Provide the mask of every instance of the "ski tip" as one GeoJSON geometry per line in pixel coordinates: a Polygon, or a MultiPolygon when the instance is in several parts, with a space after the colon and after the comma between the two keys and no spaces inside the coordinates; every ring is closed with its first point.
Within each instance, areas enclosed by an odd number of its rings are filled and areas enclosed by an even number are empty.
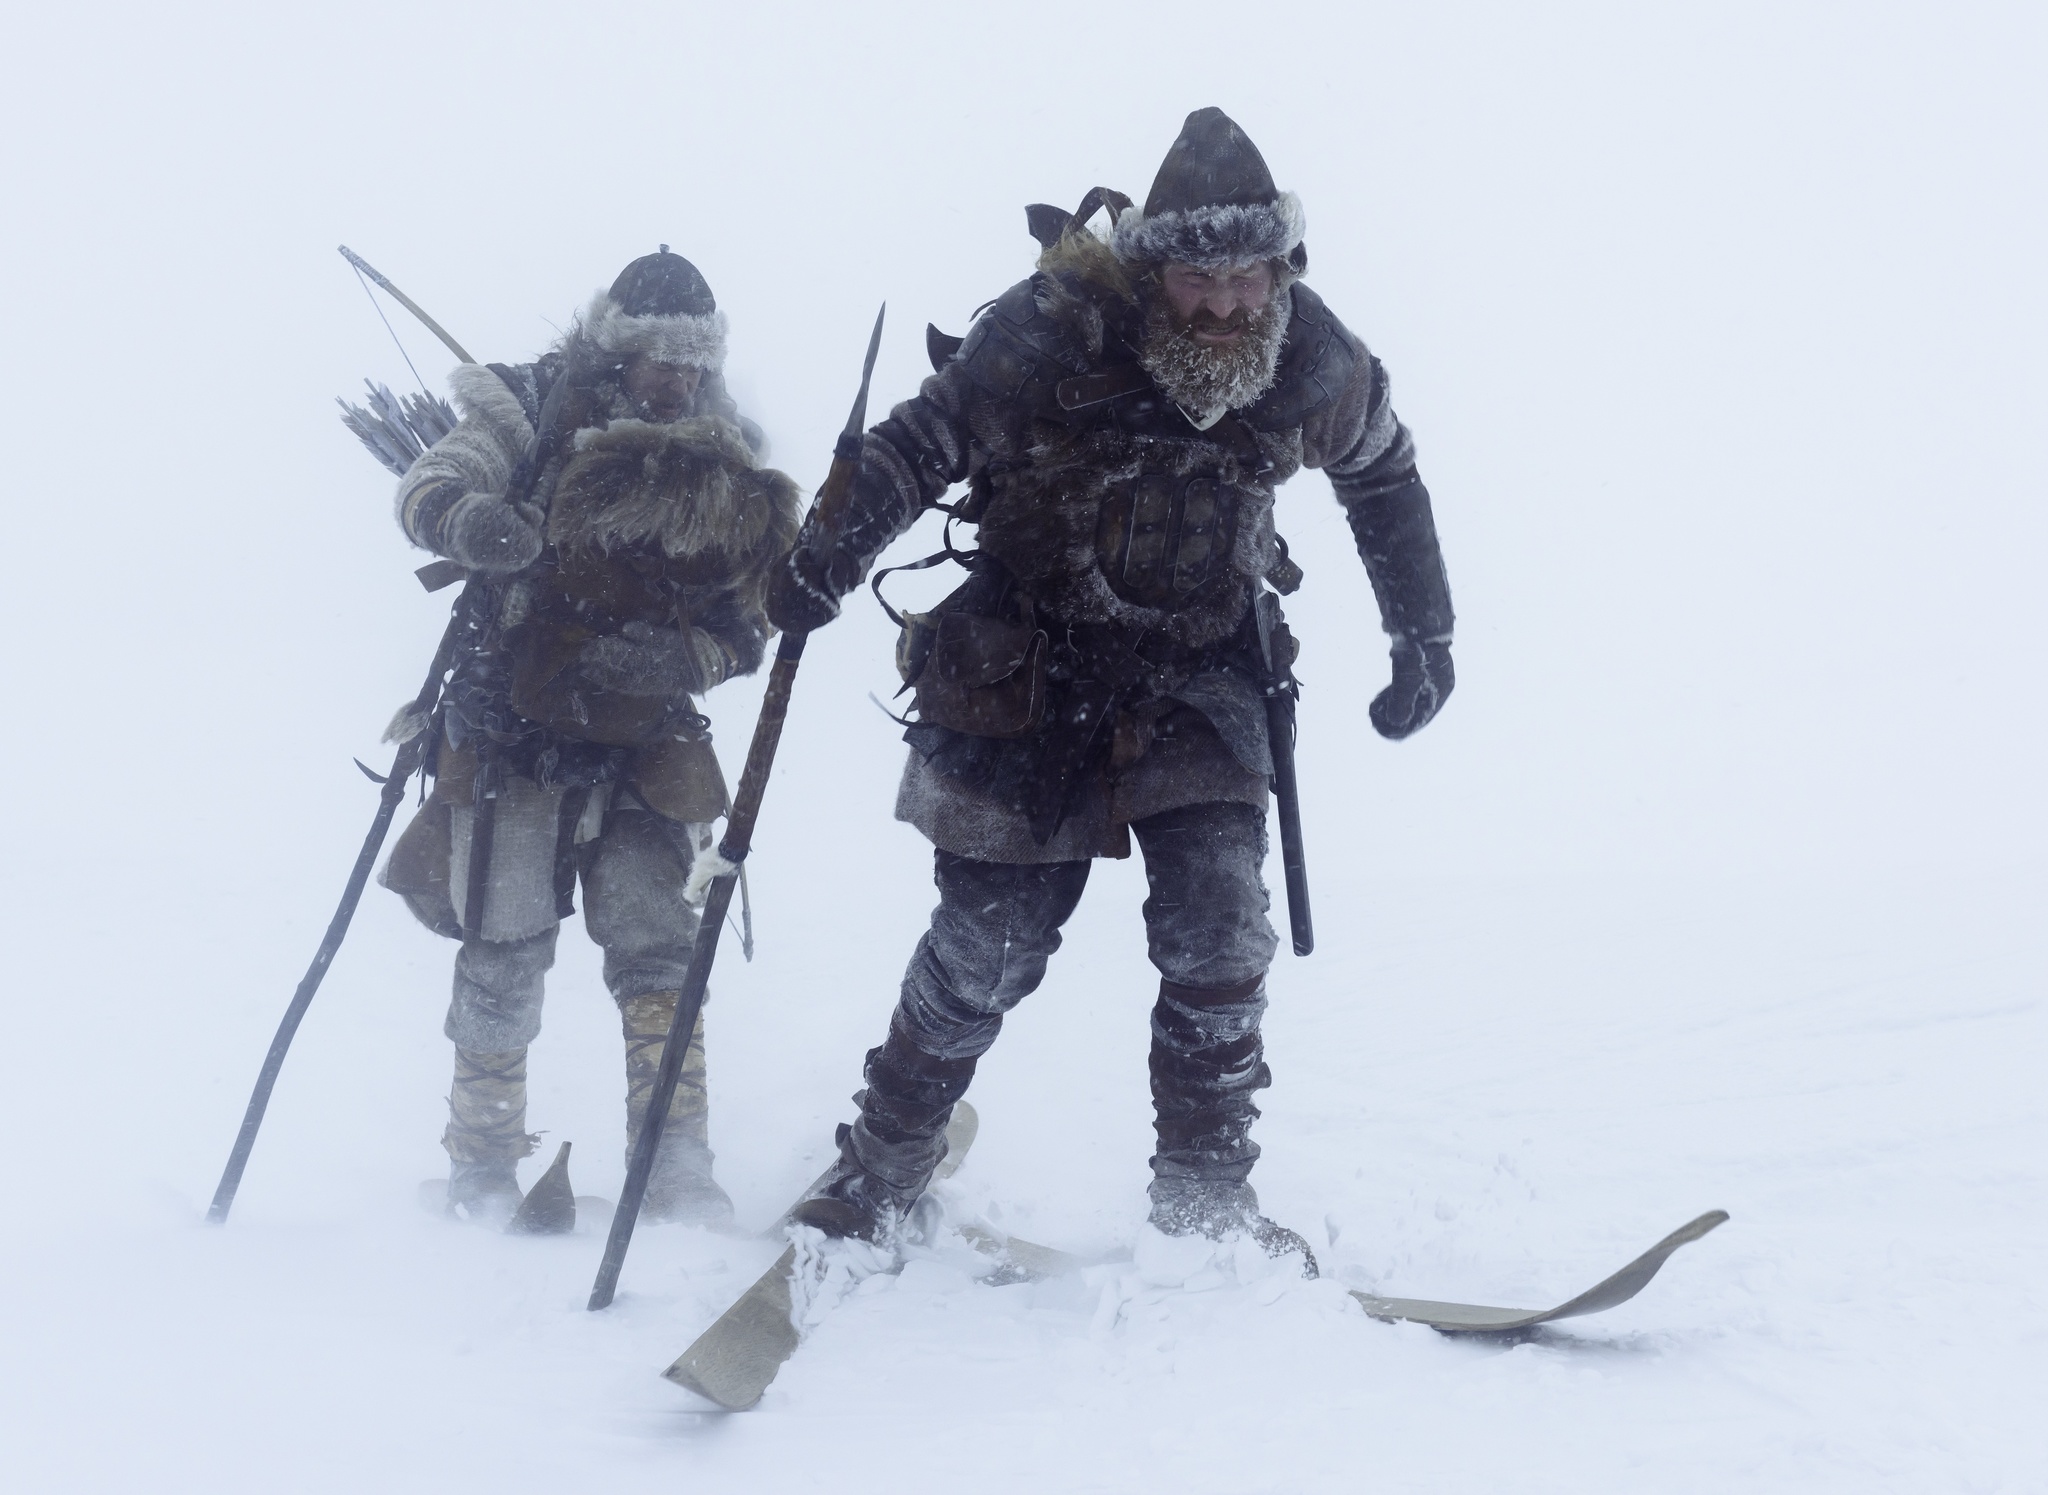
{"type": "Polygon", "coordinates": [[[576,1197],[569,1178],[568,1164],[572,1143],[564,1141],[553,1162],[528,1192],[504,1228],[507,1234],[540,1235],[570,1234],[575,1230],[577,1211],[576,1197]]]}
{"type": "Polygon", "coordinates": [[[1668,1239],[1676,1244],[1683,1244],[1700,1238],[1731,1219],[1729,1212],[1721,1209],[1714,1209],[1703,1213],[1674,1232],[1668,1239]]]}
{"type": "Polygon", "coordinates": [[[1630,1263],[1581,1294],[1549,1310],[1528,1310],[1433,1300],[1383,1298],[1354,1289],[1351,1294],[1371,1317],[1385,1321],[1405,1320],[1422,1323],[1443,1333],[1513,1334],[1558,1320],[1600,1312],[1633,1299],[1658,1273],[1662,1266],[1678,1249],[1708,1234],[1731,1218],[1728,1211],[1717,1209],[1703,1213],[1675,1230],[1630,1263]]]}
{"type": "Polygon", "coordinates": [[[936,1181],[951,1177],[965,1161],[967,1153],[978,1133],[979,1123],[978,1114],[969,1102],[962,1100],[957,1102],[946,1130],[947,1151],[932,1175],[936,1181]]]}
{"type": "Polygon", "coordinates": [[[759,1404],[765,1389],[752,1391],[751,1397],[742,1392],[727,1391],[723,1393],[700,1381],[687,1363],[689,1358],[687,1354],[662,1372],[663,1377],[683,1389],[707,1401],[720,1410],[730,1412],[742,1412],[750,1410],[759,1404]]]}

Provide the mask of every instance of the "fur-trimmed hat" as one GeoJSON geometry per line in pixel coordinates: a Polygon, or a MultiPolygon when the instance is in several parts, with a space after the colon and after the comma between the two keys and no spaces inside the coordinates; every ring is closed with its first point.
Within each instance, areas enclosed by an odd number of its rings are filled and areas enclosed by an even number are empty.
{"type": "Polygon", "coordinates": [[[717,372],[723,365],[728,324],[703,276],[692,263],[662,245],[656,253],[636,259],[621,272],[609,291],[596,295],[583,317],[583,332],[603,351],[621,354],[646,353],[657,361],[717,372]]]}
{"type": "Polygon", "coordinates": [[[1111,240],[1118,259],[1135,264],[1180,262],[1206,269],[1267,259],[1287,259],[1297,271],[1305,267],[1305,215],[1295,194],[1279,191],[1258,149],[1220,108],[1208,107],[1191,113],[1160,168],[1142,210],[1120,215],[1111,240]]]}

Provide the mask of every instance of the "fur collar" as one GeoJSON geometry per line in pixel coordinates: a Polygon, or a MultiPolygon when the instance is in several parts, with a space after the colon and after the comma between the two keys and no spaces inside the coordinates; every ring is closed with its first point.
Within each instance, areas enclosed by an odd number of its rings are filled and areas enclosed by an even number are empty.
{"type": "Polygon", "coordinates": [[[1116,256],[1109,243],[1085,227],[1073,226],[1040,255],[1036,268],[1048,276],[1057,279],[1071,278],[1092,286],[1118,299],[1136,305],[1137,295],[1130,269],[1116,256]]]}
{"type": "Polygon", "coordinates": [[[792,480],[776,470],[759,467],[737,424],[707,414],[665,424],[629,418],[578,431],[550,503],[549,538],[559,549],[588,549],[605,552],[650,542],[671,558],[720,553],[741,557],[792,544],[801,518],[801,494],[792,480]]]}
{"type": "Polygon", "coordinates": [[[1057,354],[1070,365],[1086,369],[1099,365],[1112,339],[1133,347],[1143,319],[1138,287],[1104,241],[1084,228],[1072,228],[1039,256],[1034,284],[1034,303],[1058,330],[1057,354]]]}

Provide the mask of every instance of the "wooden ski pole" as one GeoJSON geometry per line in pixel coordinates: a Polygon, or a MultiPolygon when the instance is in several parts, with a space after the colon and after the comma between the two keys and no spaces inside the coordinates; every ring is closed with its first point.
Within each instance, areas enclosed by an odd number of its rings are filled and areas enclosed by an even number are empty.
{"type": "Polygon", "coordinates": [[[346,934],[408,782],[419,769],[437,728],[436,711],[444,678],[452,662],[465,613],[459,600],[410,715],[420,728],[398,748],[389,775],[383,780],[378,809],[350,874],[340,902],[323,939],[282,1018],[262,1066],[235,1141],[208,1212],[209,1223],[224,1223],[232,1206],[272,1092],[293,1038],[346,934]]]}

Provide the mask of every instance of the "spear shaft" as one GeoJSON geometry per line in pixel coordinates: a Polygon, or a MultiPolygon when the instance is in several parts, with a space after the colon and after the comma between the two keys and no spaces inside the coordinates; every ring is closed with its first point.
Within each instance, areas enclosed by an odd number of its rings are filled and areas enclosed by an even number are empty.
{"type": "MultiPolygon", "coordinates": [[[[720,936],[752,838],[779,743],[807,633],[784,633],[773,664],[753,738],[718,853],[730,869],[710,883],[689,968],[665,1042],[659,1066],[588,1306],[593,1312],[611,1305],[644,1196],[673,1094],[702,1004],[720,936]]],[[[871,336],[859,390],[847,424],[836,444],[831,468],[813,503],[814,520],[842,513],[858,468],[869,388],[887,306],[882,307],[871,336]]]]}

